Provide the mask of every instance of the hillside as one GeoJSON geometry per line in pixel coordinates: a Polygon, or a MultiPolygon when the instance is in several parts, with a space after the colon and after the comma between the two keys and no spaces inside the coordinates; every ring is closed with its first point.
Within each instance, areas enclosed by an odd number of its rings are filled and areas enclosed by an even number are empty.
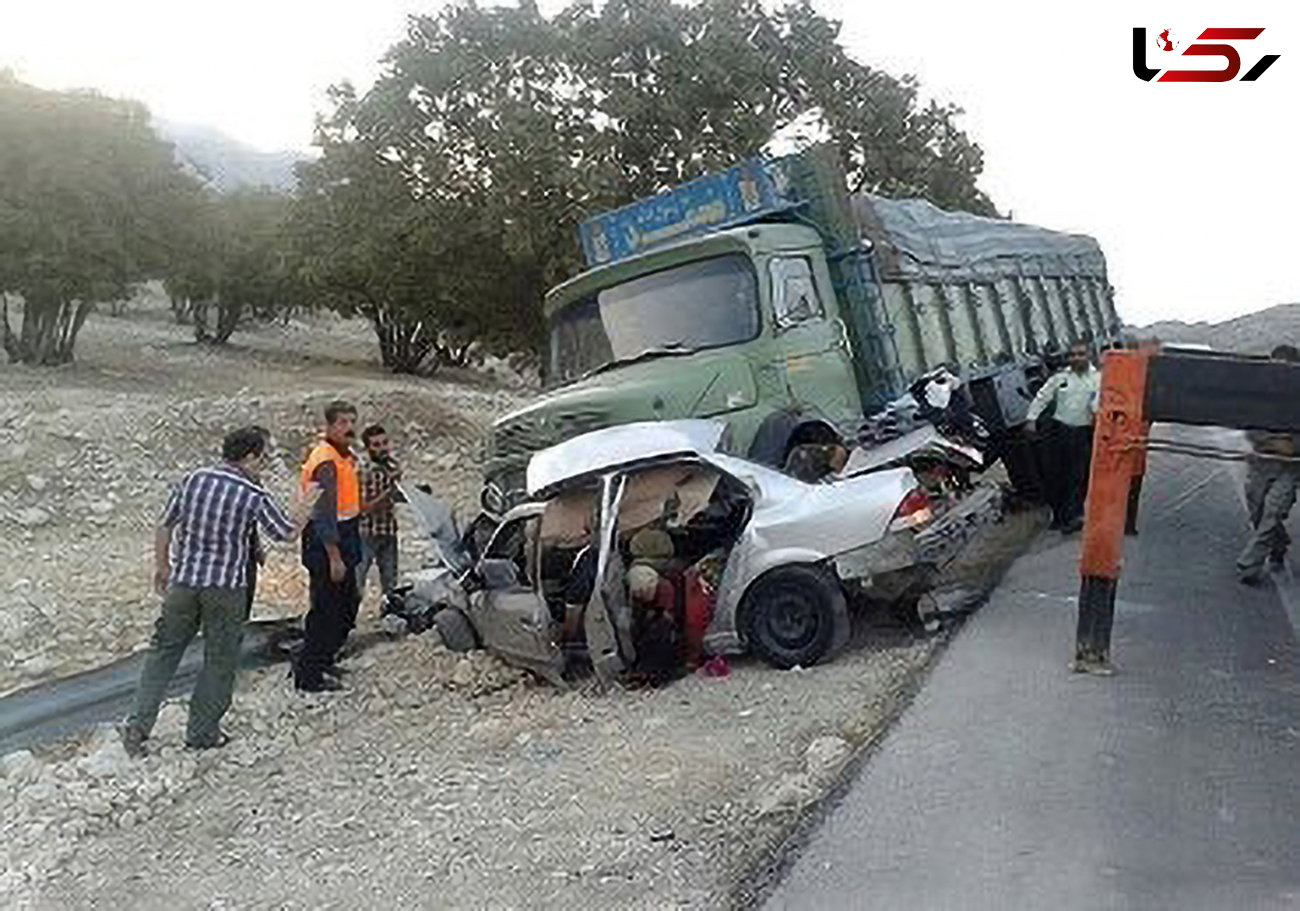
{"type": "Polygon", "coordinates": [[[214,188],[224,192],[241,187],[265,186],[285,191],[292,191],[296,183],[293,166],[308,156],[296,151],[263,152],[246,145],[209,126],[190,125],[155,119],[154,126],[162,137],[175,145],[179,158],[214,188]]]}
{"type": "Polygon", "coordinates": [[[1164,321],[1132,330],[1141,337],[1149,338],[1153,337],[1166,342],[1182,342],[1208,345],[1218,350],[1239,351],[1245,353],[1268,353],[1276,344],[1287,343],[1300,345],[1300,304],[1292,303],[1277,306],[1220,323],[1164,321]]]}

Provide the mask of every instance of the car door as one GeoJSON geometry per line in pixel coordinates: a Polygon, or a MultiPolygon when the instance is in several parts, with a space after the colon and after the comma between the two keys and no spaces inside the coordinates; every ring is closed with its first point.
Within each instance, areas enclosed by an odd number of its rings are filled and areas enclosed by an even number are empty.
{"type": "Polygon", "coordinates": [[[478,577],[484,588],[474,597],[471,607],[471,619],[487,649],[510,663],[530,669],[554,683],[562,686],[563,654],[559,642],[560,631],[542,597],[538,583],[540,512],[506,520],[493,536],[478,566],[478,577]]]}
{"type": "Polygon", "coordinates": [[[616,473],[601,477],[596,584],[584,612],[584,625],[589,657],[598,680],[605,685],[611,685],[623,671],[635,663],[636,657],[631,638],[630,611],[627,606],[622,562],[616,543],[618,512],[626,485],[626,474],[616,473]]]}

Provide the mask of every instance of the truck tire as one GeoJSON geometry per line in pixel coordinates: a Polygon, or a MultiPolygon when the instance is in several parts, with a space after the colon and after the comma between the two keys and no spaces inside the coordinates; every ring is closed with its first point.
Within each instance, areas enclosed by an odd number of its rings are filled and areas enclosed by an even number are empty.
{"type": "Polygon", "coordinates": [[[454,652],[468,652],[478,647],[478,640],[472,625],[464,613],[457,608],[449,607],[438,611],[433,617],[433,624],[448,649],[454,652]]]}
{"type": "Polygon", "coordinates": [[[794,447],[808,443],[826,443],[841,442],[839,435],[829,424],[819,418],[784,411],[771,414],[760,425],[747,451],[746,458],[781,471],[794,447]]]}
{"type": "Polygon", "coordinates": [[[783,669],[813,665],[837,651],[848,639],[849,625],[846,601],[839,583],[827,571],[813,566],[793,565],[770,571],[755,582],[746,593],[742,606],[742,630],[750,648],[772,666],[783,669]]]}

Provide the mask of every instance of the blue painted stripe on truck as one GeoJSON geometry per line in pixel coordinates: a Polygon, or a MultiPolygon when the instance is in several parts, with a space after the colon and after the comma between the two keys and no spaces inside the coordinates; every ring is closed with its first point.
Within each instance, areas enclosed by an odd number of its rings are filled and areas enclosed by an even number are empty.
{"type": "Polygon", "coordinates": [[[595,216],[579,224],[578,231],[588,266],[601,265],[621,260],[674,241],[757,220],[790,210],[800,203],[791,197],[781,177],[760,160],[750,160],[718,173],[706,175],[665,192],[595,216]]]}

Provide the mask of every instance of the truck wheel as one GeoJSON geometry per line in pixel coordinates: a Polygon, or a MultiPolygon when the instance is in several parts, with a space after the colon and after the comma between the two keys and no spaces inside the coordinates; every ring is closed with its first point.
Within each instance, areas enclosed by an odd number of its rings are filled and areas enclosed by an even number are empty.
{"type": "Polygon", "coordinates": [[[838,582],[825,571],[811,566],[787,566],[772,571],[758,579],[745,595],[742,611],[743,631],[750,648],[771,665],[784,669],[815,664],[843,645],[848,639],[848,618],[846,602],[838,582]]]}
{"type": "Polygon", "coordinates": [[[444,608],[433,615],[433,624],[448,649],[454,652],[468,652],[478,647],[478,640],[472,625],[464,613],[456,608],[444,608]]]}

